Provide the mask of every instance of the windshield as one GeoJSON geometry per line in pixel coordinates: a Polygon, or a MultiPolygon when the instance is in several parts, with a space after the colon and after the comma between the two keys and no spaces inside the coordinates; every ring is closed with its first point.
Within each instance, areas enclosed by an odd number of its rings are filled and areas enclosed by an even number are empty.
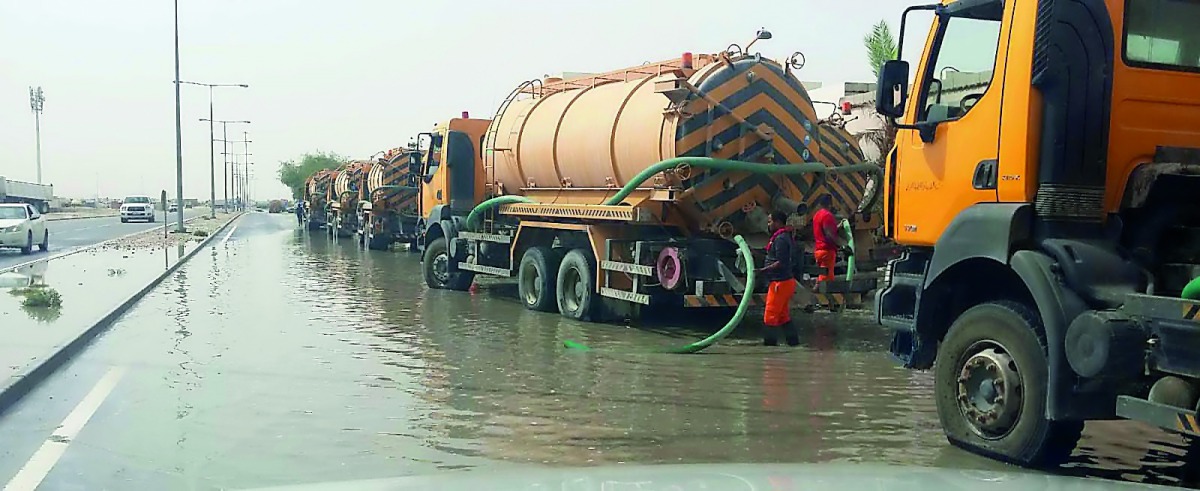
{"type": "Polygon", "coordinates": [[[124,203],[129,204],[147,204],[151,203],[150,197],[138,196],[134,196],[132,197],[128,197],[124,199],[124,203]]]}
{"type": "Polygon", "coordinates": [[[24,207],[12,206],[0,206],[0,219],[24,219],[28,218],[28,212],[24,207]]]}
{"type": "Polygon", "coordinates": [[[1133,64],[1171,70],[1200,70],[1200,29],[1195,28],[1200,15],[1200,0],[1143,0],[1130,3],[1127,13],[1125,52],[1126,59],[1133,64]]]}

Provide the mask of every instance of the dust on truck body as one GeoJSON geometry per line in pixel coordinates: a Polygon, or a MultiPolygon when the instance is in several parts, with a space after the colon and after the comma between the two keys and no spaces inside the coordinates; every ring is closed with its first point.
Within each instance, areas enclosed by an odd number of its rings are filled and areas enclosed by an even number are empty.
{"type": "Polygon", "coordinates": [[[358,160],[349,162],[339,168],[330,188],[330,234],[340,237],[350,237],[358,231],[358,203],[366,197],[365,178],[373,167],[373,163],[369,161],[358,160]]]}
{"type": "Polygon", "coordinates": [[[319,170],[306,180],[301,199],[305,204],[307,227],[310,230],[320,229],[326,225],[328,218],[328,194],[335,171],[325,170],[319,170]]]}
{"type": "Polygon", "coordinates": [[[415,147],[394,148],[388,151],[376,161],[365,177],[364,198],[359,203],[359,238],[369,248],[375,250],[387,250],[393,242],[409,244],[409,250],[415,252],[417,248],[415,241],[419,235],[418,222],[421,217],[418,201],[421,154],[415,147]]]}
{"type": "Polygon", "coordinates": [[[935,400],[945,435],[955,445],[1022,465],[1050,465],[1064,460],[1078,441],[1084,420],[1129,418],[1197,436],[1197,388],[1200,383],[1200,177],[1200,59],[1200,3],[1171,0],[961,1],[909,8],[933,12],[934,22],[910,92],[910,64],[899,59],[881,68],[876,110],[901,124],[884,176],[885,232],[907,250],[890,264],[876,304],[879,322],[893,329],[892,353],[909,368],[935,370],[935,400]],[[978,79],[977,91],[945,98],[940,89],[946,77],[978,79]],[[938,56],[941,49],[953,50],[953,60],[938,56]]]}
{"type": "Polygon", "coordinates": [[[766,244],[766,217],[773,209],[794,213],[823,194],[830,193],[838,207],[866,229],[877,225],[865,223],[857,212],[867,179],[866,173],[823,179],[821,174],[769,175],[679,166],[645,181],[617,206],[603,203],[650,165],[675,157],[706,157],[783,165],[821,163],[830,168],[863,162],[857,142],[844,130],[821,122],[801,82],[794,77],[789,66],[754,55],[724,53],[683,58],[574,79],[527,82],[505,101],[484,137],[484,165],[490,196],[521,195],[536,202],[504,205],[483,218],[480,231],[456,229],[440,262],[425,261],[425,277],[432,288],[466,289],[475,273],[517,278],[519,295],[526,307],[584,320],[636,315],[641,306],[663,303],[693,307],[735,307],[744,287],[745,271],[739,271],[733,235],[741,234],[760,247],[766,244]]]}

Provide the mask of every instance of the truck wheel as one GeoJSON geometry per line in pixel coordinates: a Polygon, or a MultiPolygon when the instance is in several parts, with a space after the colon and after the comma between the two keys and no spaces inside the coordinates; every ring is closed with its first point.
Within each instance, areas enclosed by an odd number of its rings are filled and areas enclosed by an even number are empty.
{"type": "Polygon", "coordinates": [[[467,271],[449,272],[449,262],[448,243],[444,237],[439,237],[428,245],[422,259],[422,266],[425,279],[428,286],[435,289],[448,289],[460,291],[466,291],[470,286],[474,277],[473,273],[467,271]]]}
{"type": "Polygon", "coordinates": [[[518,268],[518,286],[519,296],[527,309],[545,312],[556,312],[558,307],[558,298],[556,294],[557,280],[556,276],[559,269],[561,259],[555,251],[546,247],[531,247],[524,254],[518,268]]]}
{"type": "Polygon", "coordinates": [[[556,293],[558,308],[562,315],[569,318],[579,320],[592,320],[596,307],[599,302],[598,296],[593,290],[595,282],[594,275],[595,261],[584,249],[573,249],[565,255],[558,270],[556,286],[556,293]]]}
{"type": "Polygon", "coordinates": [[[26,255],[32,254],[34,245],[32,231],[28,231],[27,234],[27,241],[25,246],[20,249],[21,254],[26,255]]]}
{"type": "Polygon", "coordinates": [[[48,230],[43,232],[43,237],[42,241],[39,245],[39,249],[43,252],[48,251],[48,230]]]}
{"type": "Polygon", "coordinates": [[[1048,389],[1048,363],[1041,332],[1041,320],[1029,307],[1015,302],[1001,301],[978,305],[961,314],[953,324],[940,346],[935,367],[935,397],[939,418],[949,442],[965,449],[1025,466],[1054,466],[1066,460],[1079,438],[1083,425],[1080,421],[1050,421],[1045,417],[1046,396],[1048,389]]]}

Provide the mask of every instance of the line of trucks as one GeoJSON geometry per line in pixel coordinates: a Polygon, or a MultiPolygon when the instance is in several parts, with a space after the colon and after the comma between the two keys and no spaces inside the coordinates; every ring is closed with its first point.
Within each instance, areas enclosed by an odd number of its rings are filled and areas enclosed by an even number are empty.
{"type": "Polygon", "coordinates": [[[949,442],[975,452],[1027,466],[1057,465],[1071,453],[1087,420],[1125,418],[1200,437],[1200,200],[1200,33],[1188,21],[1200,17],[1199,4],[1174,0],[1008,0],[946,0],[905,10],[899,41],[913,43],[905,29],[912,14],[933,17],[919,61],[890,60],[880,70],[875,110],[894,125],[897,136],[878,173],[864,164],[858,143],[835,118],[821,118],[794,72],[800,55],[776,63],[741,47],[562,80],[548,77],[519,84],[489,120],[460,117],[440,123],[409,146],[313,176],[304,189],[311,227],[358,239],[374,249],[400,242],[421,255],[425,280],[431,288],[466,290],[477,275],[516,278],[524,306],[587,321],[629,317],[657,307],[730,307],[749,291],[731,238],[738,234],[760,248],[765,241],[766,212],[781,210],[800,217],[817,196],[829,195],[855,232],[859,270],[870,271],[881,240],[893,240],[902,252],[887,260],[881,277],[826,285],[825,294],[874,292],[875,318],[892,332],[891,354],[906,368],[934,371],[937,412],[949,442]],[[702,165],[706,158],[812,169],[792,174],[702,165]],[[973,91],[942,93],[943,78],[978,79],[973,91]],[[497,207],[474,210],[497,197],[512,197],[497,207]],[[654,163],[681,162],[661,170],[654,163]]]}

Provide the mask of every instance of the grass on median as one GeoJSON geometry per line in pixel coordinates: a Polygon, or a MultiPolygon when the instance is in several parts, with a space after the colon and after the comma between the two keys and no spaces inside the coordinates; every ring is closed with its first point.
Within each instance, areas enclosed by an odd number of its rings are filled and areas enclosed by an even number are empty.
{"type": "Polygon", "coordinates": [[[25,297],[21,304],[26,307],[41,307],[56,308],[62,306],[62,298],[59,292],[44,285],[36,285],[32,286],[12,289],[9,293],[13,295],[21,295],[25,297]]]}

